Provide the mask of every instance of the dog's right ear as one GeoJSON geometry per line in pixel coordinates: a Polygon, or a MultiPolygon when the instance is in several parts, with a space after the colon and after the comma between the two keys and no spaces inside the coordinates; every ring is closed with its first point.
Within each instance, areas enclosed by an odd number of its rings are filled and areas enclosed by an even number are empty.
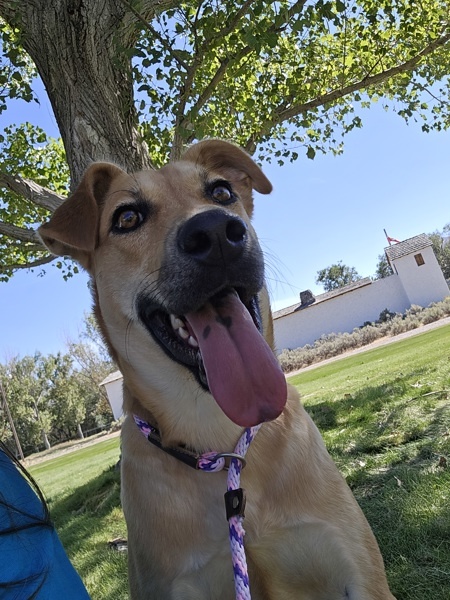
{"type": "Polygon", "coordinates": [[[49,221],[38,228],[38,233],[43,243],[52,254],[59,255],[67,255],[75,259],[88,270],[90,266],[90,255],[97,245],[98,241],[98,227],[100,211],[112,182],[118,175],[123,175],[124,171],[115,165],[108,163],[93,163],[87,170],[75,191],[53,214],[49,221]]]}

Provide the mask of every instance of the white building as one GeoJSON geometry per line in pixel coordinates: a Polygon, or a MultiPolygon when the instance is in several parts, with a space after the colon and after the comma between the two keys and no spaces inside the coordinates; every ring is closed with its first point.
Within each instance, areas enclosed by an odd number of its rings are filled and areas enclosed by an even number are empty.
{"type": "Polygon", "coordinates": [[[442,301],[450,292],[432,248],[431,240],[425,233],[384,248],[387,258],[394,272],[391,276],[374,281],[366,278],[337,290],[320,295],[315,298],[311,295],[302,293],[303,302],[278,311],[274,313],[274,323],[275,341],[277,350],[297,348],[312,343],[324,334],[349,332],[368,321],[376,321],[384,309],[394,312],[403,313],[413,304],[425,307],[434,302],[442,301]]]}
{"type": "Polygon", "coordinates": [[[114,418],[116,420],[123,416],[123,377],[120,371],[115,371],[105,378],[100,384],[100,385],[105,387],[114,418]]]}

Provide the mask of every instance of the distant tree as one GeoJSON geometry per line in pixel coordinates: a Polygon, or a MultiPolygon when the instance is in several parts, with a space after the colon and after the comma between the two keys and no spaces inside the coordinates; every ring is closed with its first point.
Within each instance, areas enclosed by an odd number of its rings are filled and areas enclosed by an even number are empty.
{"type": "Polygon", "coordinates": [[[53,443],[58,443],[77,436],[82,438],[81,425],[86,415],[86,410],[83,387],[74,368],[74,359],[68,354],[59,354],[41,357],[37,366],[37,374],[41,390],[41,395],[51,418],[52,427],[50,432],[50,436],[53,443]]]}
{"type": "MultiPolygon", "coordinates": [[[[26,356],[22,358],[13,358],[4,365],[0,365],[0,373],[7,396],[12,417],[15,424],[20,441],[25,453],[35,451],[44,444],[46,448],[50,448],[49,436],[52,425],[52,417],[46,400],[45,391],[39,372],[43,356],[38,353],[33,356],[26,356]]],[[[2,438],[6,443],[12,435],[6,423],[2,434],[2,438]]]]}
{"type": "Polygon", "coordinates": [[[362,278],[358,273],[354,267],[350,267],[342,263],[342,261],[339,261],[326,268],[322,269],[317,272],[316,283],[323,285],[324,289],[326,292],[334,290],[359,280],[362,278]]]}
{"type": "Polygon", "coordinates": [[[389,276],[393,274],[393,270],[389,263],[385,254],[378,255],[378,261],[375,274],[373,279],[381,279],[389,276]]]}
{"type": "MultiPolygon", "coordinates": [[[[39,353],[21,358],[15,357],[0,366],[0,379],[5,390],[12,418],[25,454],[77,437],[83,437],[83,432],[111,422],[113,418],[105,390],[98,385],[116,367],[109,357],[92,314],[86,314],[78,340],[67,340],[68,353],[45,356],[39,353]]],[[[9,422],[2,413],[0,402],[0,439],[13,447],[12,433],[9,422]]]]}
{"type": "Polygon", "coordinates": [[[450,222],[444,226],[443,231],[436,231],[428,235],[432,243],[432,247],[445,278],[450,278],[450,222]]]}
{"type": "MultiPolygon", "coordinates": [[[[43,355],[37,352],[34,356],[16,357],[9,360],[6,364],[0,365],[0,376],[8,399],[8,403],[21,445],[26,454],[40,450],[43,446],[48,449],[54,444],[76,437],[81,431],[80,425],[85,419],[87,410],[86,405],[86,394],[83,381],[74,367],[74,360],[69,354],[43,355]]],[[[8,443],[13,435],[5,418],[0,429],[1,439],[8,443]]]]}
{"type": "Polygon", "coordinates": [[[93,429],[111,421],[112,413],[105,389],[99,385],[112,371],[117,369],[109,356],[96,322],[92,313],[85,313],[82,328],[77,339],[67,339],[66,343],[69,353],[73,357],[77,370],[77,382],[82,388],[81,392],[86,408],[86,415],[82,424],[84,431],[93,429]]]}

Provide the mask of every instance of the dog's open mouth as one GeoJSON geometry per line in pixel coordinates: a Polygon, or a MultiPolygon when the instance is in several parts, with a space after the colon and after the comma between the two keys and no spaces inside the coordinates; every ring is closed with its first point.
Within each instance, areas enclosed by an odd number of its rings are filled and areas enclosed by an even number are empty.
{"type": "Polygon", "coordinates": [[[190,369],[204,389],[209,390],[226,415],[237,424],[247,427],[275,418],[282,412],[286,399],[286,384],[284,376],[275,357],[261,334],[261,322],[257,296],[244,303],[236,290],[229,289],[214,296],[199,309],[183,315],[170,314],[160,310],[140,308],[140,319],[163,350],[174,360],[190,369]]]}
{"type": "MultiPolygon", "coordinates": [[[[169,314],[161,310],[154,310],[144,318],[144,323],[156,340],[169,356],[193,371],[201,385],[209,391],[209,385],[197,336],[189,320],[188,316],[169,314]]],[[[245,305],[258,331],[261,331],[261,320],[257,296],[253,296],[245,305]]],[[[237,294],[237,292],[229,290],[214,296],[209,302],[213,306],[220,307],[226,297],[230,294],[237,294]]],[[[202,331],[202,337],[207,336],[207,331],[202,331]]]]}

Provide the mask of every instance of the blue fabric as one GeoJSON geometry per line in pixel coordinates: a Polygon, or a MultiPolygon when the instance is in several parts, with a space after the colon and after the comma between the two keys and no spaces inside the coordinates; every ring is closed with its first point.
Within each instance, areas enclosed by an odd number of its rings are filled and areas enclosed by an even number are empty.
{"type": "Polygon", "coordinates": [[[52,525],[36,525],[45,518],[45,512],[41,502],[29,483],[9,457],[0,448],[0,600],[90,600],[87,592],[79,576],[71,564],[52,525]],[[31,524],[35,525],[18,531],[14,530],[31,524]]]}

